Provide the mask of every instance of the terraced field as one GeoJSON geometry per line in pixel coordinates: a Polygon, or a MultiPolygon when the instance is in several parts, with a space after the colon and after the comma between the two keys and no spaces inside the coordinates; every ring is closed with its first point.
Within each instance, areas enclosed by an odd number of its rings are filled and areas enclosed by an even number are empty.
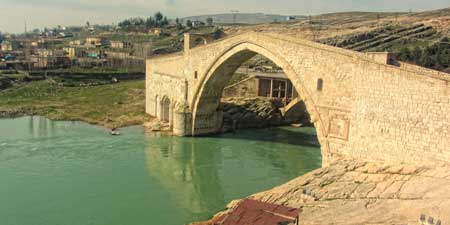
{"type": "Polygon", "coordinates": [[[225,32],[230,34],[252,30],[264,32],[282,33],[291,36],[311,40],[330,45],[362,52],[391,52],[399,60],[450,73],[450,43],[449,39],[450,35],[450,8],[423,12],[374,13],[370,12],[353,12],[326,14],[306,17],[299,20],[286,22],[256,25],[254,26],[234,26],[226,27],[225,32]]]}
{"type": "Polygon", "coordinates": [[[377,28],[369,32],[359,33],[350,35],[333,37],[334,38],[329,38],[319,41],[322,43],[352,50],[366,52],[383,51],[396,52],[401,48],[406,46],[413,47],[417,46],[424,47],[440,39],[441,35],[438,31],[431,26],[420,23],[421,24],[406,25],[394,24],[383,27],[377,28]]]}

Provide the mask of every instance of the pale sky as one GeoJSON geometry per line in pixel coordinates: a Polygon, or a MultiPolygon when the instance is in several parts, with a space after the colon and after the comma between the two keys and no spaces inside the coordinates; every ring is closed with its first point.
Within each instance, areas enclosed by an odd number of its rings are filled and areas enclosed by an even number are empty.
{"type": "Polygon", "coordinates": [[[132,17],[153,15],[158,10],[171,17],[180,17],[196,15],[220,13],[227,13],[231,10],[238,10],[243,13],[263,12],[268,14],[303,15],[348,11],[420,11],[450,7],[450,0],[0,0],[0,31],[4,32],[19,33],[24,31],[24,24],[27,20],[28,29],[48,27],[78,25],[83,25],[88,21],[92,24],[109,24],[116,23],[125,18],[132,17]]]}

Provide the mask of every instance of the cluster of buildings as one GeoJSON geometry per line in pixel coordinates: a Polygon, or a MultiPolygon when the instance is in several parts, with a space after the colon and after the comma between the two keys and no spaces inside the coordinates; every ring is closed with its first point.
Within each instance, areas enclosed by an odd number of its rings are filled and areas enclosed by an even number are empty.
{"type": "MultiPolygon", "coordinates": [[[[0,36],[0,69],[33,70],[40,70],[64,68],[75,66],[91,68],[100,66],[104,67],[123,68],[127,66],[135,68],[141,68],[143,72],[145,68],[145,59],[152,54],[164,54],[178,48],[177,43],[169,43],[170,46],[160,46],[154,49],[151,40],[141,40],[131,42],[125,39],[114,38],[114,33],[118,29],[113,27],[101,27],[94,29],[93,26],[88,25],[85,27],[73,27],[67,28],[59,26],[53,29],[46,29],[41,32],[39,30],[19,35],[12,35],[0,36]]],[[[176,32],[169,32],[166,30],[176,30],[181,23],[172,23],[163,28],[159,27],[153,27],[148,30],[148,34],[158,37],[173,36],[180,35],[176,32]]],[[[199,21],[189,21],[191,27],[211,26],[213,23],[212,19],[205,22],[199,21]]]]}
{"type": "Polygon", "coordinates": [[[39,37],[23,37],[19,38],[9,36],[0,41],[0,69],[36,70],[62,68],[67,68],[73,66],[90,67],[110,65],[111,66],[122,66],[123,62],[135,64],[139,65],[143,67],[145,58],[150,54],[151,44],[137,44],[124,41],[110,40],[106,38],[97,36],[91,36],[79,39],[41,36],[39,37]]]}

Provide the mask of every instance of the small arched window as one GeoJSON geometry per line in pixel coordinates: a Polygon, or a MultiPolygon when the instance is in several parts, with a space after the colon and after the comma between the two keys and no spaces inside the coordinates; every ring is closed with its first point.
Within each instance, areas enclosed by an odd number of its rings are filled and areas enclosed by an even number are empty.
{"type": "Polygon", "coordinates": [[[198,77],[198,72],[196,70],[194,74],[194,79],[197,79],[198,77]]]}
{"type": "Polygon", "coordinates": [[[323,79],[319,78],[317,81],[317,91],[321,92],[323,89],[323,79]]]}

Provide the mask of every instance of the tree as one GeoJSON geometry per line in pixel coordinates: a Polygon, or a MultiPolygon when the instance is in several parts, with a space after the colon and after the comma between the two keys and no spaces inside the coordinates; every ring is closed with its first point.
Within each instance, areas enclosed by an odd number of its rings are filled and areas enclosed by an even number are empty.
{"type": "Polygon", "coordinates": [[[90,28],[88,27],[90,27],[90,22],[88,20],[86,23],[86,27],[90,28]]]}
{"type": "Polygon", "coordinates": [[[206,19],[207,25],[212,26],[213,24],[213,18],[209,17],[206,19]]]}
{"type": "Polygon", "coordinates": [[[123,29],[128,29],[131,25],[131,21],[127,19],[121,22],[119,22],[118,26],[123,29]]]}
{"type": "Polygon", "coordinates": [[[165,15],[161,23],[161,26],[167,26],[169,23],[168,19],[165,15]]]}
{"type": "Polygon", "coordinates": [[[186,22],[186,26],[190,28],[192,28],[192,21],[191,20],[187,20],[186,22]]]}
{"type": "Polygon", "coordinates": [[[156,12],[158,13],[155,13],[154,17],[157,23],[157,24],[161,24],[160,23],[163,19],[163,14],[160,12],[156,12]]]}
{"type": "Polygon", "coordinates": [[[152,17],[148,17],[146,21],[146,24],[147,28],[152,28],[156,26],[156,22],[154,18],[152,17]]]}
{"type": "Polygon", "coordinates": [[[176,27],[178,30],[182,30],[183,29],[183,25],[180,20],[181,19],[177,18],[175,19],[176,27]]]}
{"type": "Polygon", "coordinates": [[[450,65],[450,51],[449,49],[445,49],[445,50],[440,51],[437,57],[438,64],[442,67],[442,69],[448,68],[450,65]]]}
{"type": "Polygon", "coordinates": [[[413,49],[412,56],[412,58],[411,58],[416,64],[420,64],[420,60],[422,57],[423,52],[421,48],[417,46],[413,49]]]}
{"type": "Polygon", "coordinates": [[[439,43],[434,44],[437,45],[438,45],[438,49],[436,57],[437,63],[441,68],[438,69],[445,69],[449,67],[450,65],[450,47],[449,38],[445,37],[446,38],[442,38],[439,43]]]}
{"type": "Polygon", "coordinates": [[[403,46],[399,51],[397,55],[398,59],[402,61],[411,61],[412,57],[412,54],[409,48],[405,46],[403,46]]]}

